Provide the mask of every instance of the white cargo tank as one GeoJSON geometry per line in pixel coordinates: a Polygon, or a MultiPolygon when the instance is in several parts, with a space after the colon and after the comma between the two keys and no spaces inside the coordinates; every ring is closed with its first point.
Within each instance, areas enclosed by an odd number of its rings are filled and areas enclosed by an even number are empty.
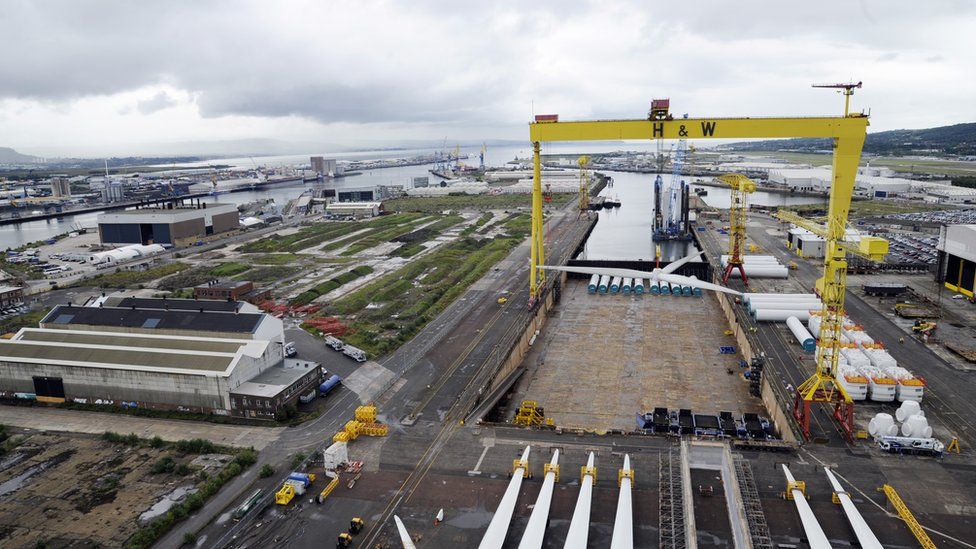
{"type": "Polygon", "coordinates": [[[895,381],[882,371],[872,366],[871,365],[856,368],[868,380],[870,393],[869,394],[870,400],[877,402],[891,402],[895,400],[897,390],[895,381]]]}

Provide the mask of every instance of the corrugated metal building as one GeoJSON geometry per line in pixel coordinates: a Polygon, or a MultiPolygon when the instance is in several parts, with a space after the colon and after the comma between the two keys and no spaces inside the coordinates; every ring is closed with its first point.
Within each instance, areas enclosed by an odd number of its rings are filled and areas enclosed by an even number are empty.
{"type": "Polygon", "coordinates": [[[939,258],[936,280],[944,283],[945,287],[969,297],[973,297],[976,290],[976,225],[966,224],[945,226],[941,227],[939,243],[937,247],[939,258]]]}
{"type": "Polygon", "coordinates": [[[219,203],[203,204],[193,207],[175,207],[170,203],[167,208],[150,208],[104,213],[97,217],[101,244],[152,244],[187,245],[212,235],[234,230],[240,228],[239,215],[236,205],[219,203]]]}

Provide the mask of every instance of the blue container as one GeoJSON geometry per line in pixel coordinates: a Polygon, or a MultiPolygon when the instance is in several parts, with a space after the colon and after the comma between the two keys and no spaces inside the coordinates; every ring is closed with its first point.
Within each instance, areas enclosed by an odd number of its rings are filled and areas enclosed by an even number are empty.
{"type": "Polygon", "coordinates": [[[325,396],[342,381],[341,377],[337,375],[333,375],[323,383],[319,386],[320,395],[325,396]]]}

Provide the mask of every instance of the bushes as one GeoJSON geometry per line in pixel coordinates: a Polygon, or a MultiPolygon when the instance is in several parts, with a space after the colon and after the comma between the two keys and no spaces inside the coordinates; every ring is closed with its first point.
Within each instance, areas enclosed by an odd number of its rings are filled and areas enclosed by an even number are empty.
{"type": "Polygon", "coordinates": [[[141,443],[141,439],[134,432],[127,435],[123,435],[108,431],[102,434],[102,439],[112,443],[123,444],[129,446],[139,446],[141,443]]]}
{"type": "Polygon", "coordinates": [[[84,284],[91,284],[103,288],[112,288],[135,287],[140,284],[151,281],[180,272],[191,267],[188,264],[176,262],[140,271],[117,271],[113,273],[102,274],[93,278],[89,281],[85,281],[84,284]]]}
{"type": "Polygon", "coordinates": [[[150,474],[157,474],[172,473],[176,468],[176,463],[171,456],[165,456],[158,459],[153,465],[150,470],[150,474]]]}
{"type": "Polygon", "coordinates": [[[259,478],[267,478],[272,476],[276,473],[274,467],[269,464],[264,464],[261,468],[259,472],[259,478]]]}
{"type": "Polygon", "coordinates": [[[359,266],[350,271],[337,276],[306,291],[300,294],[290,301],[289,305],[305,305],[315,300],[315,299],[332,291],[351,281],[373,272],[372,268],[368,266],[359,266]]]}
{"type": "Polygon", "coordinates": [[[218,452],[218,447],[208,440],[202,439],[178,440],[174,445],[177,450],[178,451],[185,454],[201,454],[214,453],[218,452]]]}

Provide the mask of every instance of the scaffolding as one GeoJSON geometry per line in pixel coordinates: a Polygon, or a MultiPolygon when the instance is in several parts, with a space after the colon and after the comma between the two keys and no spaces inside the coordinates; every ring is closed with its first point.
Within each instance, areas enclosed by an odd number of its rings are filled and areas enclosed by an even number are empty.
{"type": "Polygon", "coordinates": [[[526,400],[521,402],[521,406],[517,409],[514,421],[515,425],[528,426],[542,425],[544,418],[544,410],[536,401],[526,400]]]}
{"type": "Polygon", "coordinates": [[[669,449],[668,453],[660,455],[659,480],[659,546],[664,549],[684,549],[686,545],[683,488],[680,459],[674,458],[673,451],[669,449]]]}
{"type": "Polygon", "coordinates": [[[773,545],[771,540],[768,526],[758,493],[753,473],[749,462],[737,455],[733,460],[741,496],[749,528],[753,549],[772,549],[773,545]]]}

